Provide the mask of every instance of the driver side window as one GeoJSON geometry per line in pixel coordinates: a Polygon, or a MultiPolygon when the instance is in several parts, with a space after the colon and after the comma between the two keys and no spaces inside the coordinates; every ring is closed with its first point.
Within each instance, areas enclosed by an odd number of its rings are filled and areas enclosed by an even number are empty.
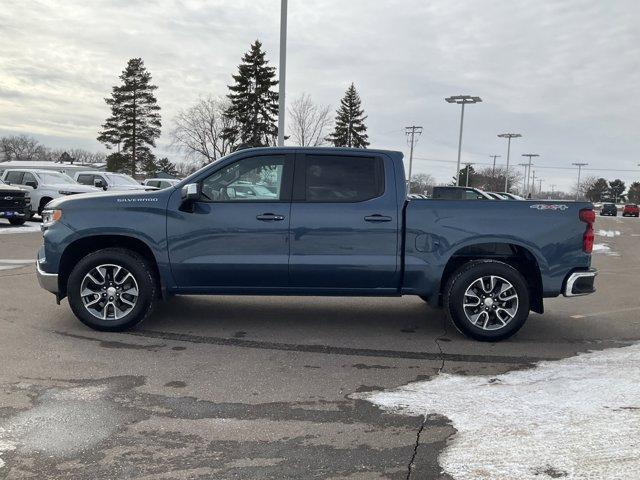
{"type": "Polygon", "coordinates": [[[206,201],[221,202],[254,201],[278,201],[283,200],[283,187],[285,164],[285,158],[282,154],[277,156],[264,156],[245,158],[224,167],[211,175],[202,182],[202,195],[206,201]]]}

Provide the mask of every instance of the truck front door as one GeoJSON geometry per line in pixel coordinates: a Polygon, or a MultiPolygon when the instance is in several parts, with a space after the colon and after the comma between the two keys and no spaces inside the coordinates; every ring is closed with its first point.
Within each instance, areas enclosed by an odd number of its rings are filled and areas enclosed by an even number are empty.
{"type": "Polygon", "coordinates": [[[399,209],[397,203],[393,166],[390,159],[380,155],[355,154],[313,154],[299,155],[296,161],[293,202],[291,212],[291,238],[290,275],[292,287],[309,287],[328,290],[375,289],[399,288],[399,209]]]}
{"type": "Polygon", "coordinates": [[[292,155],[266,155],[246,157],[223,167],[201,181],[202,198],[193,204],[193,211],[169,213],[167,223],[169,251],[172,272],[179,287],[220,287],[221,291],[228,287],[257,288],[286,287],[288,283],[289,232],[293,159],[292,155]]]}

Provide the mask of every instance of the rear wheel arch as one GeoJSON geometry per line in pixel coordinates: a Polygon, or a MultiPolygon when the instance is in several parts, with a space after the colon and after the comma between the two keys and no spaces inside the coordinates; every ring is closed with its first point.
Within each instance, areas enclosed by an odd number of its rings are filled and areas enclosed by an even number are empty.
{"type": "Polygon", "coordinates": [[[527,248],[516,244],[505,242],[490,242],[466,246],[456,251],[449,259],[443,271],[439,290],[441,299],[449,278],[464,265],[475,260],[496,260],[501,261],[515,268],[525,279],[529,287],[531,310],[537,313],[543,313],[543,289],[541,271],[539,264],[534,254],[527,248]]]}
{"type": "Polygon", "coordinates": [[[163,287],[159,270],[158,263],[150,247],[143,241],[133,236],[121,235],[96,235],[81,238],[69,244],[62,253],[59,266],[59,297],[64,298],[67,294],[67,285],[69,276],[75,264],[90,253],[110,248],[117,248],[134,252],[143,258],[153,273],[157,283],[157,292],[162,293],[162,286],[163,287]]]}

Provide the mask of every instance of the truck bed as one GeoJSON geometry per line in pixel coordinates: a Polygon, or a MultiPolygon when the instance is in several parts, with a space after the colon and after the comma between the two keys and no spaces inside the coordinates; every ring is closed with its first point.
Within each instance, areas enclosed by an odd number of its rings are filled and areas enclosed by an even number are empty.
{"type": "Polygon", "coordinates": [[[557,296],[561,293],[564,280],[571,271],[577,268],[589,268],[591,256],[583,251],[582,246],[586,224],[579,219],[580,210],[594,208],[589,202],[536,201],[473,201],[408,199],[404,206],[405,237],[403,293],[420,293],[435,302],[439,291],[440,281],[450,261],[455,257],[462,256],[504,257],[513,254],[530,255],[540,270],[543,297],[557,296]]]}

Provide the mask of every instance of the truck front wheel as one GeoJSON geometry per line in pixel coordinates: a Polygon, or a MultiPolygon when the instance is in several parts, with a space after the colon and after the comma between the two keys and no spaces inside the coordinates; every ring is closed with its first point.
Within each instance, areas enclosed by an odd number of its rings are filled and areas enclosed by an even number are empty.
{"type": "Polygon", "coordinates": [[[510,337],[520,329],[528,318],[530,308],[529,289],[523,276],[513,267],[503,262],[494,260],[474,260],[462,266],[450,276],[445,287],[444,298],[444,305],[449,317],[460,332],[467,336],[480,341],[499,341],[510,337]]]}
{"type": "Polygon", "coordinates": [[[104,331],[121,331],[132,327],[140,322],[150,314],[156,297],[156,280],[153,272],[145,259],[134,251],[116,248],[106,248],[86,255],[75,266],[68,277],[67,290],[70,307],[78,319],[92,329],[104,331]]]}

